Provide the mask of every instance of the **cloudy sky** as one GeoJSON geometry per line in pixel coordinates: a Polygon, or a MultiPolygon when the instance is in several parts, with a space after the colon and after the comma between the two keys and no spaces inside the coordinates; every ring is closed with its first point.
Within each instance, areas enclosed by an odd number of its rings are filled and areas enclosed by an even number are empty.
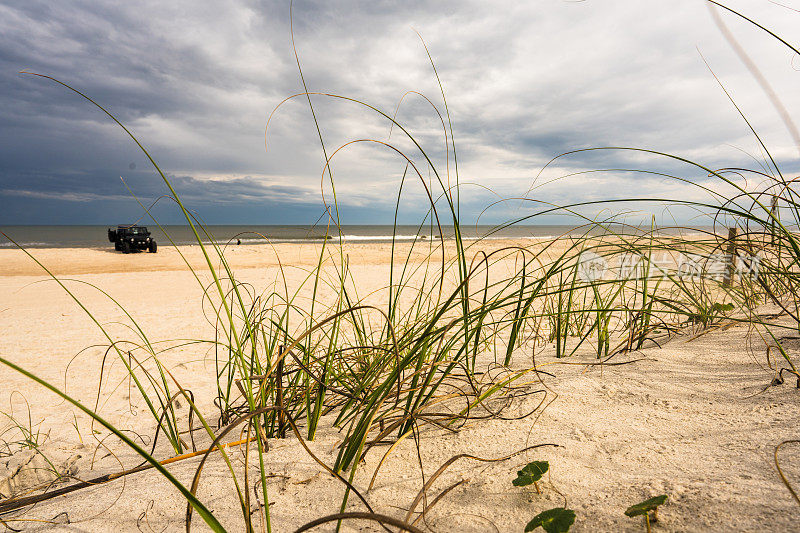
{"type": "MultiPolygon", "coordinates": [[[[391,223],[407,156],[422,176],[409,167],[398,212],[402,222],[415,222],[425,215],[427,203],[423,180],[438,199],[444,186],[456,184],[456,165],[437,111],[447,118],[439,86],[418,32],[425,39],[444,87],[455,144],[462,216],[465,221],[497,222],[535,212],[545,201],[558,204],[624,197],[702,198],[696,189],[664,177],[612,169],[652,170],[719,187],[697,169],[668,159],[629,151],[597,151],[564,157],[543,169],[552,158],[573,149],[608,146],[630,146],[671,153],[715,168],[737,166],[761,168],[765,155],[705,64],[705,60],[762,137],[783,172],[793,176],[800,172],[798,145],[765,91],[729,44],[703,0],[469,1],[294,1],[294,37],[308,90],[346,96],[393,115],[426,152],[435,172],[409,138],[380,114],[352,101],[319,95],[311,98],[330,162],[342,223],[391,223]],[[508,200],[525,196],[535,201],[508,200]]],[[[168,192],[152,165],[122,129],[81,97],[49,80],[18,73],[23,69],[52,76],[91,96],[128,127],[153,156],[186,204],[210,223],[287,224],[314,223],[334,196],[308,101],[300,96],[280,103],[303,90],[291,42],[289,0],[137,1],[132,2],[0,0],[0,224],[110,224],[138,218],[142,211],[120,177],[145,204],[168,192]]],[[[718,13],[792,116],[800,116],[800,59],[782,44],[728,12],[718,13]]],[[[797,46],[800,0],[732,0],[726,4],[755,19],[797,46]]],[[[180,220],[174,204],[162,200],[154,212],[165,223],[180,220]]],[[[635,207],[663,212],[664,205],[635,207]]]]}

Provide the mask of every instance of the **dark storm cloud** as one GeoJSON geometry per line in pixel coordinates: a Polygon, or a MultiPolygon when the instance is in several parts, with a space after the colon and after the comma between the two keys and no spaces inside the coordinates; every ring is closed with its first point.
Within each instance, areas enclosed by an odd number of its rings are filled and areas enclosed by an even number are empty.
{"type": "MultiPolygon", "coordinates": [[[[258,200],[273,201],[306,199],[311,200],[315,192],[303,187],[270,183],[265,180],[247,176],[239,178],[219,179],[199,179],[189,176],[168,176],[170,183],[182,199],[195,202],[201,202],[210,198],[217,203],[233,203],[258,200]]],[[[20,183],[0,189],[0,195],[36,197],[74,201],[86,201],[108,198],[136,200],[130,193],[120,193],[120,187],[126,190],[120,179],[110,179],[111,171],[101,171],[89,173],[69,173],[21,175],[20,183]],[[36,183],[38,187],[34,190],[29,183],[36,183]]],[[[125,182],[134,189],[137,196],[141,195],[147,198],[156,197],[167,193],[164,183],[160,178],[154,178],[148,174],[131,172],[125,182]]]]}
{"type": "MultiPolygon", "coordinates": [[[[712,166],[755,164],[744,151],[764,159],[753,138],[700,58],[699,48],[788,172],[798,172],[797,151],[758,87],[719,34],[702,2],[687,0],[667,3],[632,0],[573,2],[352,2],[297,1],[294,5],[295,37],[309,90],[346,95],[374,105],[391,115],[407,90],[422,91],[447,119],[437,80],[415,29],[426,39],[445,90],[457,145],[466,216],[476,216],[494,198],[532,194],[545,201],[569,202],[627,192],[635,195],[686,194],[661,177],[608,171],[570,180],[557,178],[589,169],[644,168],[705,181],[703,171],[671,160],[629,152],[589,152],[562,158],[540,173],[550,158],[571,150],[595,146],[636,146],[680,154],[712,166]]],[[[271,111],[286,97],[302,90],[289,37],[289,1],[175,2],[19,1],[0,4],[0,224],[34,220],[70,222],[84,205],[83,216],[102,223],[115,209],[138,209],[118,177],[123,176],[135,194],[149,201],[168,191],[134,143],[100,111],[52,81],[17,73],[22,69],[52,75],[87,93],[125,123],[149,150],[186,200],[216,217],[212,222],[241,221],[242,214],[287,213],[315,219],[323,206],[320,195],[323,161],[315,127],[304,98],[285,102],[273,117],[265,151],[264,128],[271,111]]],[[[406,161],[379,144],[360,143],[338,153],[333,162],[338,199],[354,213],[383,213],[394,199],[406,161]]],[[[390,121],[355,103],[315,95],[313,101],[328,153],[352,139],[388,139],[390,121]]],[[[752,27],[727,16],[731,29],[758,61],[790,112],[798,109],[797,74],[786,51],[752,27]]],[[[440,116],[417,94],[408,94],[396,116],[424,148],[446,182],[447,155],[440,116]]],[[[791,36],[798,16],[770,2],[731,2],[782,34],[791,36]]],[[[416,146],[395,127],[390,140],[427,174],[426,164],[416,146]]],[[[424,193],[416,178],[408,181],[406,196],[411,205],[424,206],[424,193]]],[[[278,222],[282,220],[257,218],[250,222],[278,222]]]]}

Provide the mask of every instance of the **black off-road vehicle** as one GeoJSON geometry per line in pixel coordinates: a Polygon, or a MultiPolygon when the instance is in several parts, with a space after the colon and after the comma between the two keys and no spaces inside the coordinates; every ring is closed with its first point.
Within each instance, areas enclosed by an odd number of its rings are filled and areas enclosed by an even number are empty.
{"type": "Polygon", "coordinates": [[[157,244],[146,227],[134,225],[119,225],[116,229],[108,228],[108,237],[109,241],[114,243],[115,250],[125,253],[136,251],[146,250],[151,253],[157,253],[157,244]]]}

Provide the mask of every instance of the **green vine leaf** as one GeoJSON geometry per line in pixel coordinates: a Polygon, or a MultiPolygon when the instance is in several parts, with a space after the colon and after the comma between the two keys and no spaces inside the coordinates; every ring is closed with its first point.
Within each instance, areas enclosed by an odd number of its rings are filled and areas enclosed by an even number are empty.
{"type": "Polygon", "coordinates": [[[554,508],[545,511],[534,517],[526,526],[524,531],[527,533],[539,527],[543,528],[546,533],[567,533],[574,522],[575,518],[575,514],[572,510],[564,508],[554,508]]]}
{"type": "Polygon", "coordinates": [[[544,474],[549,470],[549,463],[546,461],[533,461],[535,462],[528,463],[522,470],[518,471],[518,477],[512,481],[512,485],[520,487],[530,485],[540,480],[544,474]]]}
{"type": "Polygon", "coordinates": [[[629,507],[625,512],[625,515],[632,517],[643,515],[657,509],[657,507],[665,503],[667,499],[667,495],[662,495],[653,497],[629,507]]]}

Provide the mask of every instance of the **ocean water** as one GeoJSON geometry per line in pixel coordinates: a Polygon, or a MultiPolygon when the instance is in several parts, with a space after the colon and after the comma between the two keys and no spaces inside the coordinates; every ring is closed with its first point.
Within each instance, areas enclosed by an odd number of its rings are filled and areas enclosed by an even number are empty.
{"type": "MultiPolygon", "coordinates": [[[[112,246],[107,237],[108,226],[93,225],[57,226],[38,225],[34,226],[11,226],[1,226],[0,229],[20,245],[27,248],[105,248],[112,246]]],[[[328,236],[338,240],[340,232],[335,228],[327,229],[323,226],[269,225],[209,225],[204,228],[214,240],[220,243],[240,241],[242,245],[262,245],[267,243],[304,242],[320,241],[328,236]]],[[[562,225],[517,225],[499,229],[490,225],[475,226],[461,226],[462,237],[467,240],[512,238],[517,239],[549,239],[569,234],[580,235],[587,233],[586,228],[562,225]]],[[[409,241],[425,238],[438,238],[439,228],[430,226],[346,225],[340,228],[341,236],[345,242],[390,242],[393,238],[397,241],[409,241]]],[[[165,233],[177,244],[192,244],[197,242],[190,228],[186,225],[166,225],[161,229],[156,226],[147,226],[158,243],[163,246],[168,245],[170,240],[165,233]]],[[[451,239],[454,235],[454,226],[441,226],[444,239],[451,239]]],[[[0,235],[0,249],[17,247],[14,243],[0,235]]],[[[600,234],[604,230],[593,227],[591,234],[600,234]]],[[[204,243],[212,239],[202,234],[204,243]]],[[[625,233],[631,233],[631,228],[626,228],[625,233]]],[[[621,228],[614,228],[613,232],[619,232],[621,228]]],[[[704,228],[694,228],[699,232],[704,228]]]]}

